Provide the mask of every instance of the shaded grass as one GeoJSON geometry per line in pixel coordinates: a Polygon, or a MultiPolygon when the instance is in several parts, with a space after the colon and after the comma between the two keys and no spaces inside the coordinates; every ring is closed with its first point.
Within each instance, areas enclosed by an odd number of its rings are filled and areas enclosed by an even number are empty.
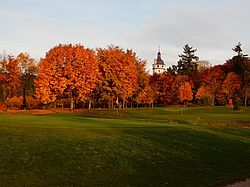
{"type": "Polygon", "coordinates": [[[0,115],[0,186],[22,186],[29,185],[40,186],[54,185],[63,186],[67,185],[104,186],[220,186],[233,181],[250,177],[250,129],[240,128],[210,126],[206,125],[197,125],[197,115],[201,116],[199,120],[210,124],[215,120],[220,121],[241,120],[249,122],[249,109],[237,113],[221,108],[186,108],[183,116],[180,112],[180,108],[143,108],[122,110],[117,120],[116,111],[94,110],[82,113],[60,113],[44,115],[0,115]],[[220,115],[219,119],[214,116],[220,115]]]}

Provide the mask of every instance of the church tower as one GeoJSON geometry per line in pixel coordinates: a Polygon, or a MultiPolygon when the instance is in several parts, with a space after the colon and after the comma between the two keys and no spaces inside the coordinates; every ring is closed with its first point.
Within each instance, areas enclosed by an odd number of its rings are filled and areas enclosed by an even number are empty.
{"type": "Polygon", "coordinates": [[[157,59],[154,60],[153,67],[153,74],[163,74],[161,73],[165,72],[165,66],[164,62],[161,57],[161,55],[160,48],[157,54],[157,59]]]}

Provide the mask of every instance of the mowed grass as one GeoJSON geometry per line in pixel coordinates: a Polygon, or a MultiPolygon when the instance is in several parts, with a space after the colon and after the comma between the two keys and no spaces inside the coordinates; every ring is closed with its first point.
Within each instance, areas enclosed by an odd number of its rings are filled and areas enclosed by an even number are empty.
{"type": "Polygon", "coordinates": [[[181,108],[175,107],[153,108],[128,109],[120,110],[117,118],[116,111],[98,110],[89,110],[79,113],[55,113],[44,115],[8,115],[0,114],[0,186],[124,186],[182,186],[186,187],[207,186],[222,186],[232,182],[250,177],[250,129],[244,127],[250,127],[250,108],[243,108],[238,113],[224,107],[204,108],[185,108],[183,112],[181,108]]]}

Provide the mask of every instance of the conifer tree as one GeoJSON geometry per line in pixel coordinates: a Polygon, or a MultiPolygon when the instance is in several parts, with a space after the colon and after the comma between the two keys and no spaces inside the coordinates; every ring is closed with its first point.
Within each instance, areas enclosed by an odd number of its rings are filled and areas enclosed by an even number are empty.
{"type": "Polygon", "coordinates": [[[248,57],[247,57],[248,55],[242,53],[243,50],[242,49],[240,41],[232,50],[238,54],[234,56],[227,62],[232,65],[232,71],[237,74],[240,78],[241,82],[241,88],[243,92],[245,107],[247,104],[247,99],[250,94],[250,61],[248,57]]]}
{"type": "Polygon", "coordinates": [[[197,49],[193,49],[193,47],[191,47],[187,44],[186,44],[183,49],[183,52],[184,54],[179,55],[180,59],[176,68],[177,69],[177,73],[183,75],[187,75],[194,76],[197,72],[197,68],[198,66],[196,62],[196,61],[200,59],[196,56],[195,55],[195,51],[196,53],[197,49]]]}

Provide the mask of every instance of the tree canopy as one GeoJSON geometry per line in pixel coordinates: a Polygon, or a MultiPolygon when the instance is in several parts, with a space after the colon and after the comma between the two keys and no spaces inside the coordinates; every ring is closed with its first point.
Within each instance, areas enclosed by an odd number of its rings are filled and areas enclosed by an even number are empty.
{"type": "Polygon", "coordinates": [[[177,65],[176,69],[178,74],[194,76],[197,72],[198,64],[195,62],[199,60],[199,57],[195,56],[195,51],[196,53],[197,49],[193,49],[193,47],[192,47],[187,44],[183,47],[183,54],[180,54],[179,56],[180,58],[177,65]]]}
{"type": "Polygon", "coordinates": [[[84,47],[80,45],[61,45],[61,44],[51,49],[47,54],[45,58],[40,61],[38,73],[35,83],[36,87],[36,97],[40,99],[44,103],[50,103],[55,101],[61,98],[71,98],[71,108],[73,108],[75,99],[84,100],[92,91],[96,86],[100,78],[99,68],[98,65],[98,61],[93,50],[84,47]]]}

